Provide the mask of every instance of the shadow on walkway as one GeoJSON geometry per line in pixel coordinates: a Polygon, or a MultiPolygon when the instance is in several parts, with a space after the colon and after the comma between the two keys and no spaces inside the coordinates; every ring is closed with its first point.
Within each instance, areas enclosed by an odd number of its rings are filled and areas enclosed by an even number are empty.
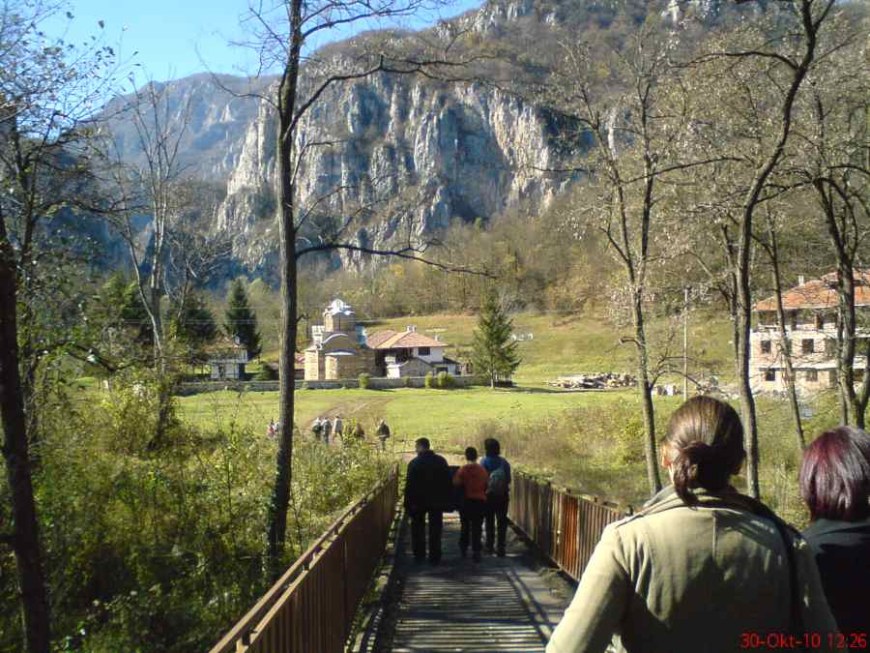
{"type": "Polygon", "coordinates": [[[416,564],[409,552],[410,546],[408,529],[404,527],[397,550],[391,595],[371,649],[371,653],[440,653],[503,652],[520,653],[543,652],[549,637],[571,598],[572,588],[549,568],[540,564],[522,541],[510,530],[508,536],[508,554],[504,559],[485,555],[481,563],[459,557],[459,520],[457,514],[445,514],[442,558],[440,565],[416,564]]]}

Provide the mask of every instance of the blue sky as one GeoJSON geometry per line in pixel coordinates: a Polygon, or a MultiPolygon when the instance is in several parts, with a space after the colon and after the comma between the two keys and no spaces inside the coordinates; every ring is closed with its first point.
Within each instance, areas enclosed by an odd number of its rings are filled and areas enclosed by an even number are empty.
{"type": "MultiPolygon", "coordinates": [[[[215,72],[240,74],[254,72],[256,60],[250,51],[228,44],[245,38],[245,27],[240,23],[248,7],[248,0],[68,0],[68,7],[74,17],[71,21],[60,15],[45,26],[47,32],[75,43],[83,42],[93,35],[101,36],[107,44],[118,47],[120,58],[134,68],[138,81],[150,78],[161,80],[181,77],[207,70],[215,72]],[[103,21],[104,27],[100,28],[99,21],[103,21]]],[[[481,0],[456,0],[452,5],[440,11],[442,17],[452,16],[481,4],[481,0]]],[[[431,14],[403,27],[419,27],[438,18],[431,14]]],[[[330,40],[351,36],[350,31],[330,36],[330,40]]]]}

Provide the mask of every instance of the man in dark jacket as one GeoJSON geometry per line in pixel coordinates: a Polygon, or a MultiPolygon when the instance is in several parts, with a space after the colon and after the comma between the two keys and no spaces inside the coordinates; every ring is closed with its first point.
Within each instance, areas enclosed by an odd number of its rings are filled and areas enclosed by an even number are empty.
{"type": "Polygon", "coordinates": [[[451,488],[449,469],[447,462],[443,457],[434,453],[427,438],[419,438],[415,444],[417,455],[408,465],[404,499],[404,505],[411,519],[412,546],[415,559],[418,563],[424,561],[427,553],[426,538],[426,521],[428,517],[428,559],[433,564],[438,564],[441,558],[441,541],[443,518],[443,512],[450,502],[451,488]]]}

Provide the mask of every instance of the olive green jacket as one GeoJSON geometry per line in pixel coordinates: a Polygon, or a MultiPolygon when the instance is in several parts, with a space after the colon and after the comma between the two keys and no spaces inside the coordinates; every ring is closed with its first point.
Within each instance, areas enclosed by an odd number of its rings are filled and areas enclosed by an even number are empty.
{"type": "Polygon", "coordinates": [[[572,602],[551,638],[545,653],[600,653],[608,649],[633,653],[711,653],[771,649],[769,634],[800,632],[823,639],[820,650],[827,650],[828,636],[837,630],[826,602],[816,566],[808,546],[796,532],[791,533],[802,624],[790,629],[792,608],[789,563],[783,539],[773,522],[751,512],[756,505],[732,489],[715,494],[698,491],[699,506],[687,508],[671,488],[664,489],[641,512],[607,527],[584,573],[572,602]]]}

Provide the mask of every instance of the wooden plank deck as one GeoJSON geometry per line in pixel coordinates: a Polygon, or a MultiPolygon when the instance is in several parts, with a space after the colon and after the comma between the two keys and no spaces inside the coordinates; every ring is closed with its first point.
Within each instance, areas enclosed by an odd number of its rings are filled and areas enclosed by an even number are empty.
{"type": "Polygon", "coordinates": [[[459,522],[457,514],[446,514],[444,523],[443,558],[440,565],[416,564],[410,554],[409,531],[405,528],[397,552],[392,606],[381,624],[373,651],[380,653],[462,653],[483,652],[540,653],[571,598],[572,588],[550,569],[539,564],[523,542],[510,529],[508,535],[508,554],[504,559],[484,554],[483,562],[477,563],[460,557],[458,548],[459,522]]]}

